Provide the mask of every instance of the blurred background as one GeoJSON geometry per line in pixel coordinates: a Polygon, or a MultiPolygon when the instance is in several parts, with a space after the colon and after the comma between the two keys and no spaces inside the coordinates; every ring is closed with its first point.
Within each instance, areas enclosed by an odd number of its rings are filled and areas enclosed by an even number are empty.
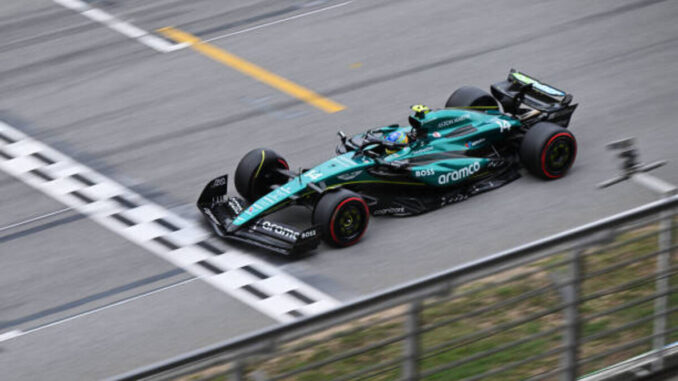
{"type": "MultiPolygon", "coordinates": [[[[78,165],[111,180],[188,222],[202,219],[193,204],[205,183],[217,175],[233,172],[238,160],[252,148],[267,146],[282,154],[294,168],[310,166],[333,156],[337,129],[353,134],[375,126],[406,122],[410,104],[420,103],[439,108],[459,86],[472,85],[487,89],[515,68],[572,93],[579,106],[569,127],[580,143],[577,161],[566,178],[549,183],[527,175],[506,187],[424,215],[408,219],[374,218],[361,244],[340,250],[322,245],[314,255],[294,261],[249,248],[247,255],[295,278],[342,303],[653,201],[658,196],[630,182],[600,191],[594,185],[617,174],[618,161],[604,147],[610,141],[634,135],[643,161],[670,160],[653,174],[677,184],[678,102],[678,3],[671,0],[632,0],[566,1],[516,0],[497,2],[423,0],[277,1],[159,0],[26,0],[0,2],[0,120],[12,128],[0,144],[9,146],[16,131],[73,159],[78,165]],[[233,61],[215,59],[189,43],[207,42],[222,55],[232,55],[315,92],[339,106],[327,109],[304,102],[241,72],[233,61]],[[185,39],[178,39],[168,31],[181,31],[185,39]]],[[[3,379],[100,379],[280,323],[266,314],[200,280],[113,229],[107,229],[4,166],[0,176],[0,369],[3,379]]],[[[209,236],[212,245],[228,246],[209,236]]]]}

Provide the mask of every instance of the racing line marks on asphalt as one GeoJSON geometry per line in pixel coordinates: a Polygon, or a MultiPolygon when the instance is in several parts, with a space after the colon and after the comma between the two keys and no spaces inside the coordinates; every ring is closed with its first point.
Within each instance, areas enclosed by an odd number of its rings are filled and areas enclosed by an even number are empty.
{"type": "MultiPolygon", "coordinates": [[[[170,27],[160,29],[156,31],[177,43],[174,43],[152,34],[120,19],[100,9],[92,7],[82,0],[52,0],[57,4],[77,12],[84,16],[162,53],[167,53],[189,47],[221,63],[236,69],[240,72],[324,111],[328,113],[333,113],[345,110],[344,106],[318,94],[311,90],[275,74],[217,47],[190,34],[170,27]]],[[[253,27],[226,35],[213,38],[210,41],[292,20],[347,5],[354,0],[346,2],[253,27]]]]}
{"type": "Polygon", "coordinates": [[[72,208],[64,208],[59,210],[58,210],[39,216],[15,223],[0,228],[0,232],[18,227],[24,225],[34,222],[60,214],[67,212],[72,210],[72,208]]]}
{"type": "Polygon", "coordinates": [[[283,272],[278,268],[236,249],[223,250],[206,240],[213,234],[197,223],[186,220],[99,173],[79,163],[48,146],[28,136],[11,126],[0,121],[0,133],[8,139],[0,139],[0,150],[8,155],[0,160],[0,169],[70,207],[54,214],[67,210],[74,210],[90,218],[101,225],[203,280],[211,285],[273,318],[283,322],[292,320],[297,316],[307,316],[329,310],[340,304],[336,299],[283,272]]]}
{"type": "Polygon", "coordinates": [[[157,36],[151,34],[127,22],[123,21],[108,13],[97,8],[94,8],[85,2],[80,0],[52,0],[57,4],[77,12],[93,21],[100,23],[117,32],[127,37],[135,40],[159,52],[166,53],[178,50],[189,46],[185,44],[173,44],[157,36]]]}
{"type": "Polygon", "coordinates": [[[65,318],[29,329],[23,331],[21,330],[13,330],[0,334],[0,342],[6,341],[11,339],[29,334],[48,328],[62,324],[83,317],[96,313],[131,302],[146,297],[177,287],[190,283],[198,279],[198,277],[195,277],[184,280],[165,286],[134,296],[106,305],[99,307],[65,318]]]}
{"type": "Polygon", "coordinates": [[[296,15],[282,19],[258,25],[230,33],[218,36],[204,40],[206,42],[210,42],[221,39],[241,34],[252,31],[271,26],[293,20],[308,16],[322,12],[341,7],[349,4],[353,2],[353,0],[349,1],[319,9],[296,15]]]}
{"type": "Polygon", "coordinates": [[[210,58],[278,90],[307,103],[319,109],[328,113],[333,113],[345,110],[344,106],[311,90],[282,77],[216,46],[201,40],[197,37],[186,32],[170,27],[158,29],[158,32],[175,41],[181,44],[186,44],[193,49],[210,58]]]}

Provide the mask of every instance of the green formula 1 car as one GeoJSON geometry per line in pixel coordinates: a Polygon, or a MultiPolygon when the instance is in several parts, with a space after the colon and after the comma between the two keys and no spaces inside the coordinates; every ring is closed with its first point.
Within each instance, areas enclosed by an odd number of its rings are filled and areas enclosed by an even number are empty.
{"type": "Polygon", "coordinates": [[[227,239],[244,242],[285,254],[304,252],[317,247],[321,238],[331,245],[342,247],[352,245],[360,240],[367,228],[370,215],[412,216],[463,200],[473,195],[502,186],[518,178],[520,164],[535,176],[546,179],[556,179],[565,175],[575,160],[577,147],[575,137],[566,128],[576,107],[571,95],[512,69],[506,80],[491,86],[491,95],[475,87],[461,87],[448,98],[444,109],[432,110],[422,105],[413,105],[408,126],[392,125],[378,128],[350,137],[341,132],[336,156],[310,169],[294,172],[281,156],[266,148],[254,149],[245,155],[236,169],[234,183],[242,198],[227,196],[227,176],[221,176],[209,182],[200,196],[197,205],[217,233],[227,239]],[[304,205],[313,210],[311,227],[302,229],[273,221],[264,216],[291,205],[304,205]]]}

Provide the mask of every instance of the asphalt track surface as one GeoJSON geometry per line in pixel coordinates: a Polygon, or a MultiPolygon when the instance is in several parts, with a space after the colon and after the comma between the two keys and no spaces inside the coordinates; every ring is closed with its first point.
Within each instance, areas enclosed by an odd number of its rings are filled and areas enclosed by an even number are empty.
{"type": "MultiPolygon", "coordinates": [[[[525,0],[495,2],[426,0],[282,1],[225,2],[214,0],[188,1],[92,1],[88,3],[150,32],[171,25],[346,106],[341,112],[328,113],[261,83],[190,48],[163,54],[48,0],[0,2],[0,119],[191,221],[201,218],[192,206],[203,184],[215,175],[233,171],[238,161],[249,149],[265,145],[283,154],[293,167],[309,166],[332,156],[338,128],[350,133],[396,122],[405,123],[408,107],[416,102],[439,108],[454,89],[463,85],[489,86],[515,67],[573,93],[579,105],[570,127],[580,141],[577,162],[569,175],[560,181],[544,182],[526,175],[509,186],[422,216],[407,219],[374,218],[361,244],[340,251],[323,245],[311,256],[294,262],[260,251],[241,248],[340,300],[346,301],[651,201],[655,195],[628,182],[600,192],[594,185],[617,173],[617,161],[603,148],[609,140],[636,136],[644,161],[664,159],[672,162],[654,174],[678,184],[678,106],[678,3],[672,0],[541,1],[525,0]]],[[[3,379],[90,379],[107,377],[273,324],[277,322],[215,289],[10,176],[0,172],[0,335],[19,330],[27,334],[0,342],[0,373],[3,379]]]]}

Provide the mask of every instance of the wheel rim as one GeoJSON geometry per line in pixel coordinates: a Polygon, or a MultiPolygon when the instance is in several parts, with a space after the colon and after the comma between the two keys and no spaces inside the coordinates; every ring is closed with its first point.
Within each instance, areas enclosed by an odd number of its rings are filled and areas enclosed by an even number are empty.
{"type": "Polygon", "coordinates": [[[354,243],[360,239],[365,230],[368,216],[366,205],[362,199],[354,197],[345,200],[336,208],[331,220],[331,234],[334,241],[338,244],[346,246],[354,243]]]}
{"type": "Polygon", "coordinates": [[[576,145],[570,134],[562,133],[553,137],[546,146],[542,154],[542,168],[545,175],[551,178],[555,178],[563,176],[565,172],[569,169],[574,160],[576,153],[576,145]]]}
{"type": "Polygon", "coordinates": [[[352,205],[345,208],[340,213],[338,217],[338,225],[339,231],[342,237],[349,239],[355,236],[359,231],[362,221],[362,217],[359,210],[356,206],[352,205]]]}

